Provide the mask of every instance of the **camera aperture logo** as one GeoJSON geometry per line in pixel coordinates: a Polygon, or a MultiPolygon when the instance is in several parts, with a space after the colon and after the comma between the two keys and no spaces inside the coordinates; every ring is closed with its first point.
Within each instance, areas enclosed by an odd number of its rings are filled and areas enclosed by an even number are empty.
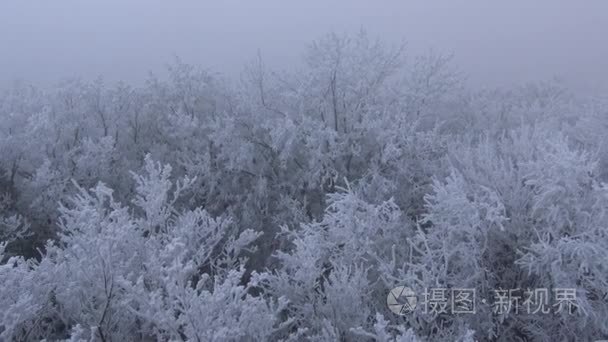
{"type": "Polygon", "coordinates": [[[392,289],[389,293],[387,297],[387,304],[389,309],[394,313],[400,315],[405,315],[409,313],[413,312],[416,307],[417,303],[417,297],[414,291],[408,287],[404,286],[399,286],[392,289]]]}

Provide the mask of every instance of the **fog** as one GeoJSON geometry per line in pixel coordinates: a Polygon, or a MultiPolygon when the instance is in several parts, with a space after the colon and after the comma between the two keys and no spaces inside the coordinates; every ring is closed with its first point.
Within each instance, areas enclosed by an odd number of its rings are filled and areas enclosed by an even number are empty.
{"type": "Polygon", "coordinates": [[[163,0],[0,0],[0,341],[407,341],[608,341],[608,43],[608,0],[444,0],[324,0],[163,0]]]}
{"type": "Polygon", "coordinates": [[[429,2],[388,0],[380,1],[346,0],[323,1],[319,0],[295,1],[268,0],[252,1],[203,1],[185,0],[173,2],[155,0],[109,1],[5,1],[0,2],[0,85],[18,79],[37,84],[51,84],[62,78],[78,76],[90,78],[102,75],[109,80],[123,80],[138,83],[145,79],[150,70],[158,71],[177,54],[186,62],[234,76],[238,74],[243,64],[252,58],[259,48],[269,65],[283,68],[293,65],[308,42],[329,31],[350,32],[363,28],[389,42],[406,41],[411,54],[421,53],[432,49],[445,53],[454,53],[456,64],[467,76],[472,85],[483,87],[506,86],[532,80],[541,80],[557,77],[577,89],[606,89],[608,74],[608,45],[605,40],[608,29],[608,2],[599,0],[579,1],[498,1],[466,0],[429,2]]]}

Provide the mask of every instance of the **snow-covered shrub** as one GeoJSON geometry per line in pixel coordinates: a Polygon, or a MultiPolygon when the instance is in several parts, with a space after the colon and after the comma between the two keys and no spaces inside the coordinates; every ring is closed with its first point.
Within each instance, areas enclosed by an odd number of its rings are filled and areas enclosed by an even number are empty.
{"type": "Polygon", "coordinates": [[[426,210],[417,224],[417,232],[407,239],[413,253],[411,259],[396,268],[395,277],[418,292],[430,288],[475,288],[477,298],[491,299],[496,289],[524,289],[545,288],[551,291],[562,288],[575,288],[578,295],[575,316],[563,312],[547,315],[524,315],[511,312],[496,314],[490,300],[476,303],[476,314],[456,315],[415,313],[405,318],[419,335],[433,334],[433,339],[452,339],[454,333],[468,327],[474,331],[476,338],[512,338],[526,336],[545,338],[556,335],[566,339],[578,336],[600,337],[606,332],[604,322],[597,318],[605,314],[605,268],[601,261],[605,259],[607,242],[604,235],[607,203],[606,187],[599,181],[596,158],[572,144],[563,136],[551,133],[540,124],[533,128],[524,127],[498,138],[483,137],[475,142],[459,142],[451,150],[452,174],[444,180],[436,180],[431,191],[426,197],[426,210]]]}
{"type": "Polygon", "coordinates": [[[140,215],[113,200],[113,191],[101,183],[89,191],[76,185],[79,193],[61,207],[59,242],[48,242],[40,262],[13,258],[1,266],[3,283],[2,307],[6,309],[0,324],[3,336],[9,339],[30,339],[68,336],[70,330],[75,329],[101,340],[139,340],[152,336],[162,339],[240,340],[250,338],[255,340],[266,339],[275,331],[276,315],[284,302],[251,296],[250,291],[255,284],[244,281],[244,254],[259,235],[249,231],[235,233],[228,218],[212,218],[203,209],[181,210],[173,206],[180,193],[190,182],[187,178],[174,184],[169,180],[170,167],[159,165],[147,157],[144,175],[135,175],[138,184],[134,203],[144,213],[140,215]]]}
{"type": "MultiPolygon", "coordinates": [[[[269,295],[285,297],[288,301],[287,315],[291,320],[292,339],[306,336],[312,339],[330,336],[334,338],[351,340],[362,337],[355,334],[350,330],[359,327],[368,327],[377,310],[383,310],[383,303],[386,297],[386,286],[379,277],[387,265],[379,266],[377,260],[395,253],[395,244],[404,240],[411,230],[407,220],[403,218],[398,207],[390,200],[377,205],[366,203],[354,189],[348,188],[329,196],[329,205],[322,220],[291,229],[284,226],[284,232],[292,246],[289,251],[276,253],[281,268],[263,276],[261,282],[269,295]]],[[[397,253],[400,257],[406,252],[402,250],[397,253]]]]}

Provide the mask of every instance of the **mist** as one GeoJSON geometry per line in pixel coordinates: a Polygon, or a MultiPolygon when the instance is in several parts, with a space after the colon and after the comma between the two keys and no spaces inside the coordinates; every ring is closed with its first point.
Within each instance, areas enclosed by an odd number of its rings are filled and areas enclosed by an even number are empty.
{"type": "Polygon", "coordinates": [[[608,43],[608,1],[404,1],[321,0],[179,1],[2,1],[0,8],[0,341],[318,341],[389,342],[608,341],[608,43]]]}
{"type": "Polygon", "coordinates": [[[454,55],[455,63],[467,77],[470,84],[479,87],[494,87],[557,78],[576,90],[606,89],[608,76],[608,47],[605,36],[608,31],[608,2],[599,0],[582,2],[549,0],[494,2],[478,0],[437,1],[399,1],[389,0],[378,2],[355,0],[320,1],[316,0],[298,2],[273,0],[251,1],[201,1],[187,0],[176,2],[134,0],[130,1],[87,1],[64,0],[48,2],[8,1],[0,2],[0,85],[19,79],[29,83],[48,85],[65,78],[80,77],[88,79],[100,76],[112,81],[122,80],[136,84],[147,78],[149,71],[160,72],[176,55],[188,63],[235,77],[259,49],[267,64],[280,69],[294,65],[309,42],[328,32],[348,33],[363,29],[387,42],[407,42],[409,54],[417,54],[432,50],[454,55]]]}

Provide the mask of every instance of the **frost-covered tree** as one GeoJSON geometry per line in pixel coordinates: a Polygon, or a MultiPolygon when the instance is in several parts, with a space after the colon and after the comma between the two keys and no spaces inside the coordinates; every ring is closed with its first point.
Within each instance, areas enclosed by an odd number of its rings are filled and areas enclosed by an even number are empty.
{"type": "Polygon", "coordinates": [[[133,202],[140,210],[134,211],[113,200],[113,191],[101,183],[89,191],[77,186],[79,193],[61,208],[59,241],[48,243],[40,261],[11,258],[2,267],[4,289],[2,299],[6,314],[0,322],[2,336],[8,339],[29,339],[67,336],[70,330],[77,329],[100,340],[141,340],[153,336],[160,339],[219,340],[265,339],[272,335],[277,327],[276,313],[284,303],[281,299],[267,301],[264,297],[254,297],[249,292],[254,283],[248,283],[243,278],[244,255],[258,235],[250,231],[235,233],[228,218],[212,218],[203,209],[181,210],[174,205],[181,192],[192,183],[188,178],[174,184],[169,179],[172,168],[158,164],[146,158],[145,175],[136,175],[137,187],[133,202]],[[229,328],[238,325],[239,329],[229,328]]]}

